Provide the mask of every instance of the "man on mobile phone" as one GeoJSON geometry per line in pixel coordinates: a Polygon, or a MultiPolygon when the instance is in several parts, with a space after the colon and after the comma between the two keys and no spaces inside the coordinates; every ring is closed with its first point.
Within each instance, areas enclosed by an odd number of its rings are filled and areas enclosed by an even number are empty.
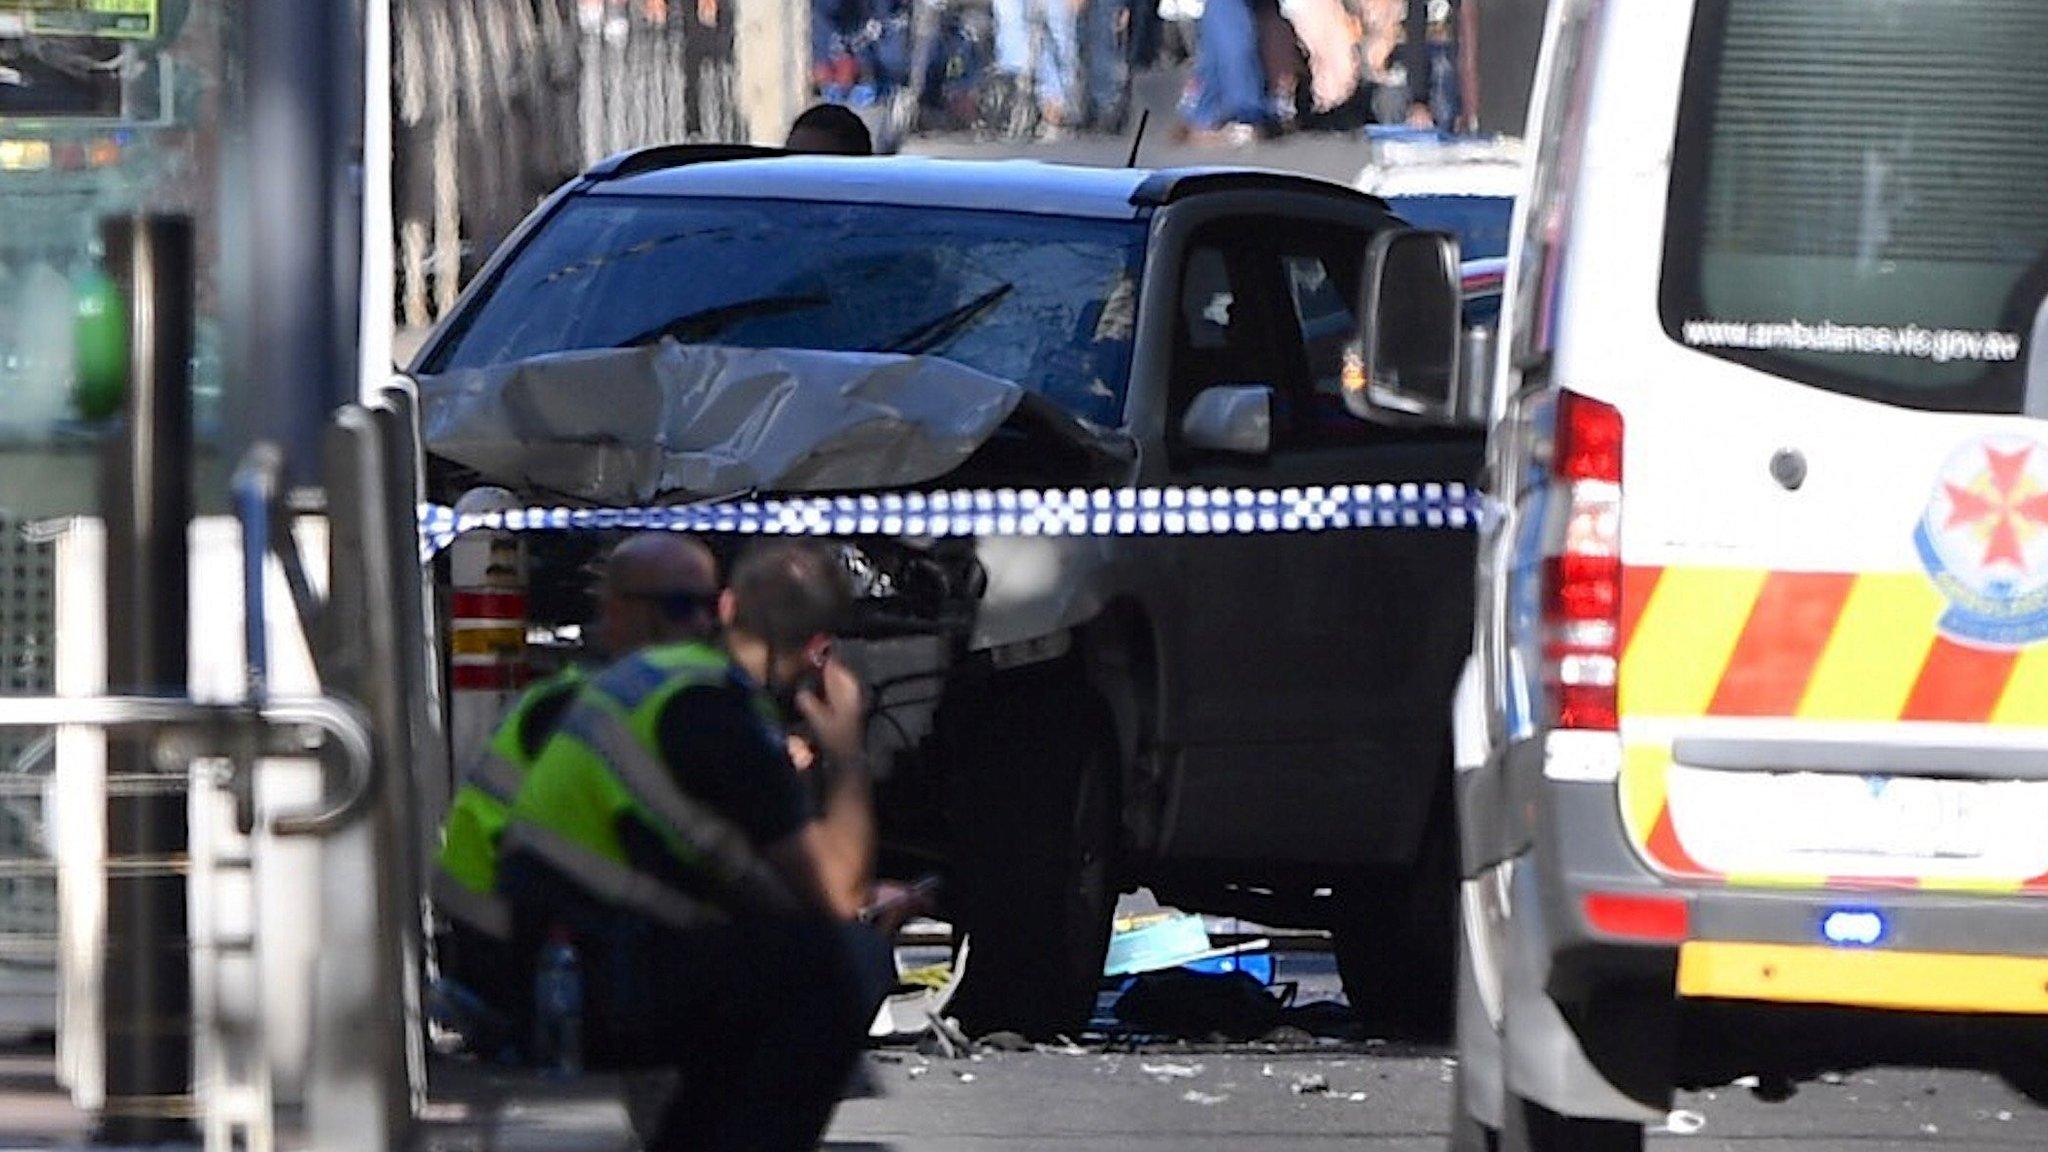
{"type": "Polygon", "coordinates": [[[542,751],[513,804],[499,886],[514,908],[514,934],[534,954],[542,940],[568,939],[585,975],[585,1059],[594,1068],[678,1070],[679,1089],[647,1143],[650,1150],[811,1148],[822,1133],[892,973],[886,941],[856,921],[870,888],[876,838],[863,748],[867,701],[856,676],[830,655],[831,633],[849,600],[844,574],[830,552],[804,541],[762,542],[740,558],[716,604],[726,645],[689,641],[643,648],[592,678],[542,751]],[[816,739],[821,787],[814,807],[787,756],[785,726],[799,717],[816,739]]]}

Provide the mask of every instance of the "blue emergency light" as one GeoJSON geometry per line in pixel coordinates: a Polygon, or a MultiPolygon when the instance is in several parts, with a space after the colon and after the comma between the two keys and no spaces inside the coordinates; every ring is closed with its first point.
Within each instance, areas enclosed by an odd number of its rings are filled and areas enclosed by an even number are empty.
{"type": "Polygon", "coordinates": [[[1830,943],[1840,946],[1869,947],[1881,943],[1890,929],[1886,918],[1880,911],[1864,908],[1841,908],[1827,912],[1821,923],[1822,936],[1830,943]]]}

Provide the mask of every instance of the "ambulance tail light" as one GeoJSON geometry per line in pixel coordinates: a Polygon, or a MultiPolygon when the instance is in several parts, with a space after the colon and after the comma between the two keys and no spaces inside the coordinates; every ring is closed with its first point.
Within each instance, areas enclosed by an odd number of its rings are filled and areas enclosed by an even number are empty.
{"type": "Polygon", "coordinates": [[[1546,555],[1543,605],[1544,677],[1556,707],[1554,729],[1609,732],[1618,730],[1617,681],[1621,603],[1620,531],[1623,429],[1620,413],[1613,406],[1567,391],[1557,400],[1551,469],[1563,512],[1563,528],[1546,555]]]}
{"type": "Polygon", "coordinates": [[[1648,942],[1683,943],[1689,936],[1689,906],[1683,898],[1663,895],[1593,892],[1583,896],[1582,911],[1588,926],[1605,935],[1648,942]]]}

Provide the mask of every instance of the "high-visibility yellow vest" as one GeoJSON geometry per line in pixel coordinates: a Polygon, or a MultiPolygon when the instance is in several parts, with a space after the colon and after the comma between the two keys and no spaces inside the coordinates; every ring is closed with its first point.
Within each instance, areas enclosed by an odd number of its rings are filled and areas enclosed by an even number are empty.
{"type": "MultiPolygon", "coordinates": [[[[512,707],[482,754],[466,767],[445,819],[433,890],[437,905],[445,912],[495,936],[504,935],[506,912],[493,906],[502,832],[510,817],[510,806],[522,784],[534,756],[528,750],[534,734],[527,732],[538,711],[566,703],[560,698],[579,689],[587,677],[572,665],[531,686],[512,707]]],[[[545,733],[535,750],[545,744],[545,733]]]]}
{"type": "MultiPolygon", "coordinates": [[[[513,804],[503,852],[529,851],[596,898],[681,927],[739,913],[794,911],[796,902],[737,826],[684,792],[660,749],[659,726],[663,709],[679,692],[731,682],[736,670],[722,650],[699,642],[648,648],[614,664],[592,680],[569,709],[533,765],[513,804]],[[689,894],[634,868],[620,834],[621,821],[630,817],[656,834],[682,870],[697,882],[689,894]]],[[[772,705],[756,690],[752,703],[771,739],[778,739],[772,705]]]]}

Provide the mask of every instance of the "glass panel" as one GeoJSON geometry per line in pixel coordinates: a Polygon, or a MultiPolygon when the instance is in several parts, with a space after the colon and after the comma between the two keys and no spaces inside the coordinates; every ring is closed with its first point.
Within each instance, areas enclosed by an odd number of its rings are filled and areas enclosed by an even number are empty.
{"type": "Polygon", "coordinates": [[[1931,409],[2018,412],[2023,395],[2023,349],[2048,289],[2048,84],[2038,51],[2048,39],[2048,5],[2024,0],[1704,0],[1697,19],[1675,161],[1664,287],[1664,320],[1673,337],[1700,350],[1824,388],[1890,403],[1931,409]]]}
{"type": "Polygon", "coordinates": [[[496,280],[479,306],[458,320],[458,335],[431,370],[479,367],[549,352],[648,342],[668,335],[687,343],[941,355],[1044,394],[1081,417],[1112,427],[1121,421],[1135,314],[1136,277],[1145,233],[1142,224],[991,212],[797,202],[588,197],[566,206],[496,280]]]}
{"type": "MultiPolygon", "coordinates": [[[[0,0],[0,518],[16,521],[90,509],[95,503],[93,450],[123,394],[125,321],[119,297],[101,264],[98,223],[102,216],[158,212],[191,214],[197,223],[198,266],[194,425],[203,444],[218,444],[224,407],[221,179],[223,161],[242,122],[239,97],[243,6],[239,0],[0,0]]],[[[202,496],[219,486],[201,483],[202,496]]]]}

